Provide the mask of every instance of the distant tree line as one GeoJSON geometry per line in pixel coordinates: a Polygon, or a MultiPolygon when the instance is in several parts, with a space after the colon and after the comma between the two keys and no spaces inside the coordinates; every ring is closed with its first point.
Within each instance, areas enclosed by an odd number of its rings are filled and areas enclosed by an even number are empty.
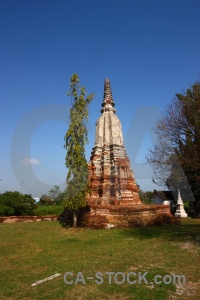
{"type": "Polygon", "coordinates": [[[0,216],[9,216],[13,215],[14,216],[29,215],[33,215],[33,213],[36,208],[36,201],[34,200],[30,194],[24,194],[24,195],[17,191],[14,192],[8,191],[0,195],[0,216]]]}
{"type": "Polygon", "coordinates": [[[39,202],[32,198],[31,194],[23,194],[17,191],[11,192],[13,191],[7,191],[0,195],[0,216],[15,216],[30,215],[28,216],[35,215],[59,215],[63,210],[63,201],[65,196],[65,192],[61,192],[60,188],[58,186],[54,186],[47,194],[43,194],[40,198],[39,202]]]}
{"type": "Polygon", "coordinates": [[[152,198],[153,192],[149,191],[143,192],[141,189],[139,192],[139,196],[143,203],[146,204],[153,204],[153,200],[152,198]]]}

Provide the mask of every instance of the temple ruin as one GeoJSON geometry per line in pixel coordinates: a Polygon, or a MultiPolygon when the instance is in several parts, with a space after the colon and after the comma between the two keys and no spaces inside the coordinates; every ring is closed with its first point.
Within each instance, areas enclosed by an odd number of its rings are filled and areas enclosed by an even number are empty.
{"type": "Polygon", "coordinates": [[[109,228],[113,227],[120,228],[139,226],[162,225],[178,223],[178,219],[171,215],[169,205],[146,205],[139,199],[139,190],[135,180],[133,171],[126,153],[124,145],[122,127],[120,120],[116,115],[115,104],[113,100],[109,79],[106,77],[104,85],[104,93],[100,119],[96,121],[96,130],[95,143],[91,153],[91,157],[88,166],[90,193],[87,197],[87,208],[84,213],[80,215],[80,225],[92,228],[109,228]]]}
{"type": "Polygon", "coordinates": [[[96,131],[95,144],[92,150],[89,166],[89,179],[91,191],[91,195],[89,200],[89,204],[99,204],[104,205],[106,204],[123,205],[143,204],[139,197],[139,190],[135,181],[132,169],[124,145],[122,127],[120,120],[116,115],[115,104],[113,100],[109,79],[107,78],[104,84],[104,95],[100,117],[96,123],[96,131]]]}
{"type": "MultiPolygon", "coordinates": [[[[175,217],[170,212],[170,205],[157,205],[153,204],[147,205],[143,203],[139,197],[139,189],[136,183],[131,165],[124,146],[122,127],[120,120],[116,115],[115,104],[113,100],[109,79],[107,77],[104,84],[104,91],[101,115],[96,123],[96,128],[95,143],[92,149],[90,160],[88,164],[88,176],[90,191],[86,197],[86,206],[78,210],[78,226],[90,228],[116,228],[139,227],[157,225],[180,224],[180,216],[175,217]]],[[[59,217],[60,222],[64,225],[73,226],[73,212],[69,210],[65,209],[59,217]]]]}

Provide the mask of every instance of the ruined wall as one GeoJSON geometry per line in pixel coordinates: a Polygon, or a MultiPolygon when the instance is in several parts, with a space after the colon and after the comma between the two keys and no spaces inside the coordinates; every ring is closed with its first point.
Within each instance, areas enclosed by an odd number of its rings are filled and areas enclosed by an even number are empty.
{"type": "Polygon", "coordinates": [[[56,216],[9,216],[5,217],[0,217],[0,223],[6,223],[23,222],[30,222],[47,221],[55,221],[59,218],[56,216]]]}
{"type": "Polygon", "coordinates": [[[138,227],[158,225],[180,224],[180,219],[173,216],[170,212],[170,207],[167,205],[153,205],[129,206],[95,205],[90,205],[89,212],[84,215],[81,222],[81,226],[92,228],[119,228],[138,227]]]}

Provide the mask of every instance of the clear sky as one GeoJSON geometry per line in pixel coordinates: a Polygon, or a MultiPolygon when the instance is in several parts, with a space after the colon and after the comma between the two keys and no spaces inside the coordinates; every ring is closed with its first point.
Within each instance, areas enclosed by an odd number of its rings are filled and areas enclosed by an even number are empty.
{"type": "Polygon", "coordinates": [[[69,89],[70,78],[73,73],[78,73],[81,85],[85,86],[88,93],[94,92],[95,97],[90,107],[89,122],[89,144],[86,149],[87,160],[94,144],[95,123],[100,114],[104,81],[106,77],[110,79],[113,97],[116,105],[117,114],[121,121],[123,129],[125,144],[136,178],[142,190],[152,190],[157,187],[152,183],[152,175],[148,166],[144,165],[145,156],[154,138],[151,130],[160,113],[176,94],[186,89],[198,79],[200,72],[200,0],[194,0],[144,0],[79,0],[75,1],[63,0],[0,0],[0,123],[0,192],[7,190],[17,190],[25,193],[31,193],[34,198],[50,190],[54,184],[64,189],[67,172],[65,161],[64,136],[68,128],[69,118],[70,98],[66,96],[69,89]]]}

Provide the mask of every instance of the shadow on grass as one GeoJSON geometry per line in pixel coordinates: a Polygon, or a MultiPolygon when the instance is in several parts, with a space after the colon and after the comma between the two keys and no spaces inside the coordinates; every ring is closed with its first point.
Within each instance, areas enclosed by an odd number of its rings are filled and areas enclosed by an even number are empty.
{"type": "Polygon", "coordinates": [[[123,230],[122,229],[121,234],[128,236],[134,237],[138,239],[149,239],[158,238],[158,237],[163,239],[174,241],[184,242],[189,241],[194,244],[200,246],[200,219],[187,219],[189,220],[184,220],[181,225],[156,226],[150,227],[136,228],[123,230]]]}
{"type": "MultiPolygon", "coordinates": [[[[63,228],[68,228],[73,227],[73,218],[74,212],[70,210],[66,209],[64,209],[62,213],[58,216],[58,220],[60,224],[63,228]]],[[[90,211],[90,209],[88,205],[87,206],[80,208],[77,212],[77,226],[80,227],[81,227],[83,221],[84,215],[90,211]]]]}

